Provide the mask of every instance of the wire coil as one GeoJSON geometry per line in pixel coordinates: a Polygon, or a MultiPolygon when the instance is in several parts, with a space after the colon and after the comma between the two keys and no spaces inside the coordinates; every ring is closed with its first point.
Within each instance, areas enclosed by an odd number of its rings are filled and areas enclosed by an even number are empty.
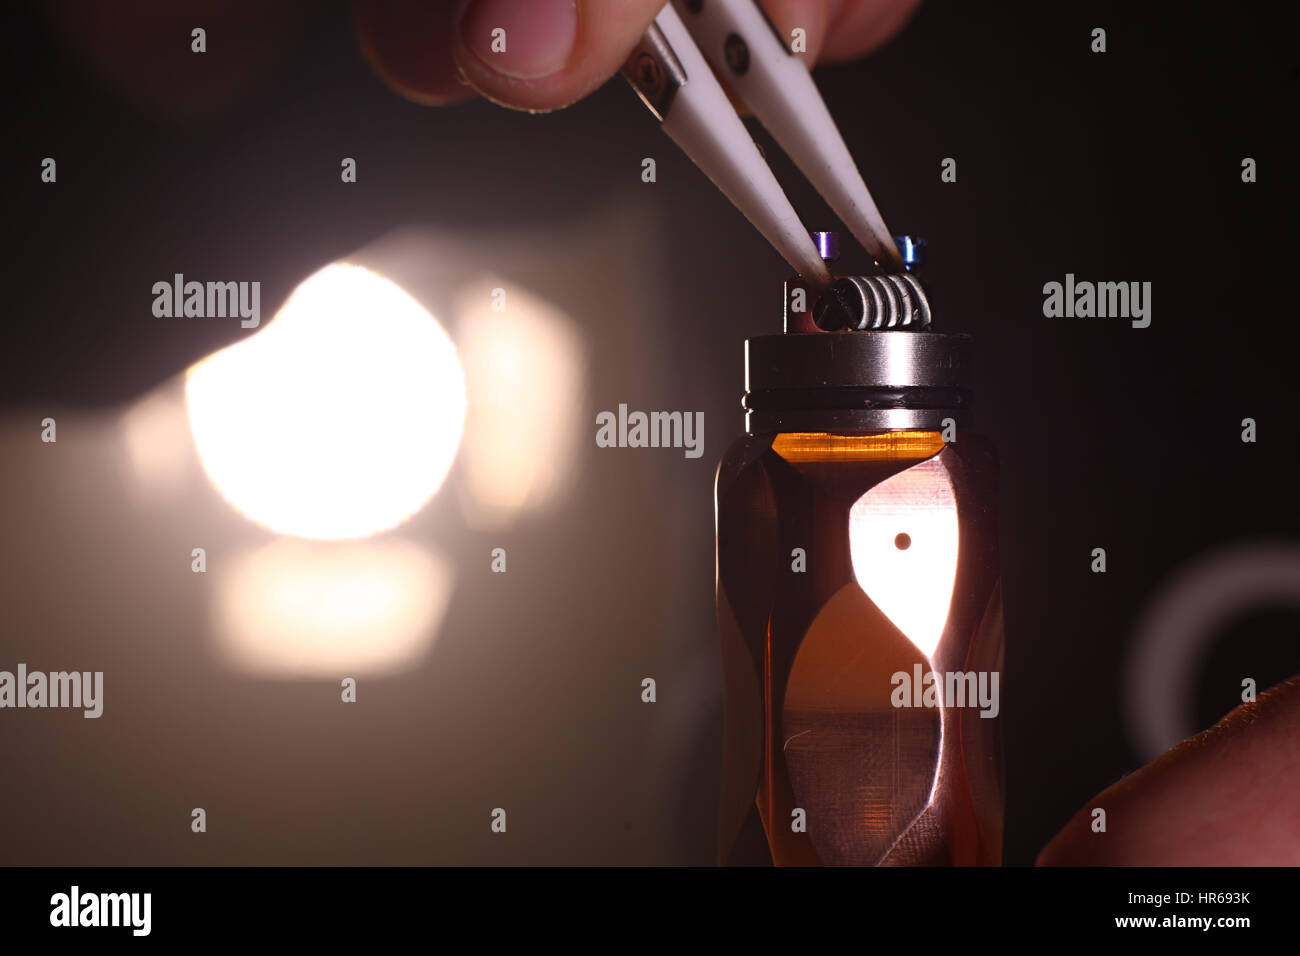
{"type": "Polygon", "coordinates": [[[814,320],[819,327],[827,331],[850,330],[922,330],[930,328],[931,310],[925,291],[915,277],[907,273],[874,276],[853,276],[837,279],[820,299],[814,309],[814,320]]]}

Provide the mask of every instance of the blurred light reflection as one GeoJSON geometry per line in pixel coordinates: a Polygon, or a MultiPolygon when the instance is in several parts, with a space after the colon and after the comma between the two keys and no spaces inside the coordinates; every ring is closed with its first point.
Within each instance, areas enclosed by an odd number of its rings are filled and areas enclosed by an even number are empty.
{"type": "Polygon", "coordinates": [[[456,336],[469,394],[467,425],[462,456],[461,500],[467,523],[488,530],[509,526],[522,512],[541,509],[557,500],[572,478],[582,425],[585,365],[582,341],[571,318],[513,283],[486,278],[467,287],[456,300],[456,336]],[[492,312],[493,288],[506,290],[505,311],[492,312]]]}
{"type": "Polygon", "coordinates": [[[120,421],[134,488],[145,497],[172,496],[186,484],[194,457],[194,448],[186,415],[185,396],[178,380],[173,377],[131,404],[123,411],[120,421]]]}
{"type": "Polygon", "coordinates": [[[187,372],[189,422],[203,466],[222,495],[246,516],[278,532],[319,539],[358,537],[393,527],[421,509],[442,483],[459,447],[465,412],[464,379],[451,341],[432,315],[398,285],[360,266],[332,264],[303,280],[271,323],[249,339],[209,356],[187,372]]]}
{"type": "Polygon", "coordinates": [[[449,602],[455,577],[452,568],[425,548],[402,540],[314,543],[284,537],[212,569],[216,589],[213,626],[220,655],[234,669],[266,677],[310,678],[386,674],[408,667],[429,650],[449,602]]]}

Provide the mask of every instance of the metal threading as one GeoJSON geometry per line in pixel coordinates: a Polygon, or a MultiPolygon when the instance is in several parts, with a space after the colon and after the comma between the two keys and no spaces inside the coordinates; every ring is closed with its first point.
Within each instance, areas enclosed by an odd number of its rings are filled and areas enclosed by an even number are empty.
{"type": "Polygon", "coordinates": [[[851,276],[837,279],[817,303],[812,315],[818,327],[828,331],[851,330],[927,330],[931,323],[931,310],[924,289],[913,275],[903,273],[874,276],[851,276]]]}

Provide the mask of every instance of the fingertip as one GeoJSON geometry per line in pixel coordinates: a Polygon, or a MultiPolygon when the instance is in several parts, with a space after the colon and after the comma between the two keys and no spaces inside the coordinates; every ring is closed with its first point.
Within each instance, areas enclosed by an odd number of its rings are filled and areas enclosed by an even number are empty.
{"type": "Polygon", "coordinates": [[[453,33],[453,56],[469,83],[484,96],[504,106],[535,111],[561,109],[595,90],[618,70],[661,7],[664,0],[461,0],[453,33]]]}
{"type": "Polygon", "coordinates": [[[362,55],[385,83],[405,98],[424,105],[449,105],[473,98],[474,92],[461,76],[452,53],[452,26],[454,7],[448,2],[421,2],[417,0],[351,0],[353,26],[362,55]]]}
{"type": "Polygon", "coordinates": [[[920,6],[922,0],[843,0],[831,20],[826,36],[826,40],[820,51],[819,62],[831,63],[860,58],[878,49],[900,32],[920,6]]]}
{"type": "Polygon", "coordinates": [[[792,46],[797,35],[802,40],[801,44],[794,47],[796,56],[805,61],[810,68],[818,61],[827,38],[831,20],[842,0],[784,0],[761,0],[761,5],[768,19],[786,47],[792,46]]]}
{"type": "Polygon", "coordinates": [[[1037,865],[1112,865],[1177,866],[1300,865],[1300,805],[1290,798],[1300,787],[1300,678],[1292,678],[1253,701],[1238,707],[1211,728],[1183,742],[1091,799],[1038,854],[1037,865]]]}

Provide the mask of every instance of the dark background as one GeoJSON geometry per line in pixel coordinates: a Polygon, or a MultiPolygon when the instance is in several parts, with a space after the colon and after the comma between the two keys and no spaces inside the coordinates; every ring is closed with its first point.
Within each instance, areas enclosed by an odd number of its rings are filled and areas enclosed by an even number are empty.
{"type": "MultiPolygon", "coordinates": [[[[71,509],[35,436],[7,442],[0,667],[68,651],[68,667],[100,662],[111,695],[116,662],[146,669],[133,694],[167,682],[167,702],[136,701],[133,722],[88,721],[0,714],[0,746],[32,774],[0,791],[0,857],[11,863],[711,862],[720,742],[720,679],[712,620],[712,467],[741,427],[741,339],[779,329],[783,262],[659,131],[620,78],[569,110],[539,118],[480,102],[437,110],[404,102],[375,78],[356,50],[345,7],[281,5],[259,30],[225,37],[210,17],[207,55],[189,54],[190,16],[145,29],[127,6],[92,29],[74,4],[13,8],[5,40],[5,331],[0,356],[0,410],[37,421],[50,409],[114,408],[245,333],[236,324],[155,320],[149,286],[173,273],[262,280],[263,322],[304,275],[406,224],[473,236],[475,254],[510,275],[492,249],[523,238],[536,250],[529,281],[568,308],[591,344],[590,408],[703,409],[707,424],[703,460],[586,454],[580,489],[558,513],[512,537],[511,601],[493,594],[482,556],[492,543],[465,533],[448,537],[450,553],[471,568],[429,660],[340,717],[336,683],[248,683],[221,676],[180,630],[146,653],[149,595],[168,588],[140,564],[132,594],[85,580],[138,537],[128,516],[88,551],[71,509]],[[582,262],[546,257],[546,230],[558,222],[588,235],[582,262]],[[589,290],[621,283],[620,267],[656,296],[623,310],[589,290]],[[518,840],[489,842],[486,812],[512,792],[518,840]],[[200,849],[187,842],[190,806],[221,820],[200,849]],[[657,675],[662,703],[650,713],[635,699],[642,674],[657,675]],[[359,183],[339,184],[340,157],[358,158],[359,183]],[[58,184],[40,183],[42,157],[58,158],[58,184]],[[658,159],[658,183],[640,182],[643,156],[658,159]],[[124,73],[111,52],[142,41],[124,73]],[[650,246],[649,262],[619,256],[650,246]]],[[[977,339],[976,423],[1000,448],[1008,651],[1004,703],[1008,773],[1006,862],[1023,865],[1088,797],[1142,762],[1126,734],[1120,696],[1125,644],[1160,583],[1184,563],[1236,543],[1300,537],[1294,490],[1296,59],[1281,5],[1174,5],[927,2],[901,36],[863,63],[818,69],[818,83],[893,230],[927,237],[936,325],[977,339]],[[1153,282],[1153,325],[1042,316],[1042,286],[1070,272],[1080,279],[1153,282]],[[1090,574],[1090,551],[1106,547],[1109,573],[1090,574]],[[941,158],[957,158],[958,182],[940,183],[941,158]],[[1258,443],[1239,441],[1244,416],[1259,421],[1258,443]],[[1092,27],[1107,29],[1108,52],[1089,52],[1092,27]],[[1258,183],[1241,183],[1244,156],[1258,160],[1258,183]]],[[[1295,611],[1263,606],[1220,634],[1189,704],[1204,727],[1237,704],[1243,675],[1266,687],[1300,670],[1295,611]]],[[[810,229],[834,224],[830,212],[756,125],[767,156],[810,229]]]]}

